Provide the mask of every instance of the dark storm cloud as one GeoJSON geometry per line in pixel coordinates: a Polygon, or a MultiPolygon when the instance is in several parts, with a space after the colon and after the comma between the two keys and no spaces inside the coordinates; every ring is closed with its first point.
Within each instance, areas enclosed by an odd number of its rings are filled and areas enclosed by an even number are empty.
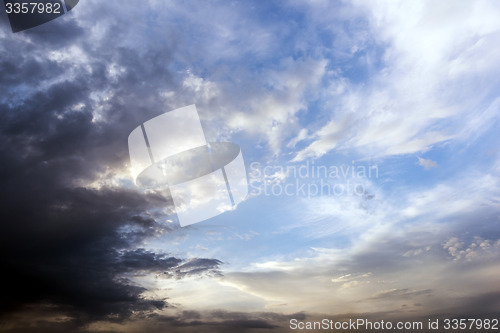
{"type": "Polygon", "coordinates": [[[157,271],[168,270],[182,263],[182,260],[172,257],[160,256],[152,252],[147,251],[143,249],[135,249],[137,250],[129,251],[125,252],[120,258],[120,263],[124,269],[143,270],[155,270],[157,271]]]}
{"type": "MultiPolygon", "coordinates": [[[[92,23],[73,19],[71,13],[44,25],[15,35],[5,32],[5,21],[0,26],[4,34],[0,44],[0,245],[4,277],[3,291],[0,297],[0,309],[6,317],[31,307],[38,309],[46,303],[74,319],[59,326],[64,328],[111,316],[116,320],[126,319],[132,312],[160,309],[168,305],[165,300],[144,299],[141,294],[146,290],[125,278],[139,274],[152,274],[178,278],[204,273],[219,274],[220,260],[196,258],[188,260],[161,253],[154,253],[140,248],[141,241],[160,232],[169,232],[176,227],[158,223],[155,211],[171,206],[171,200],[157,193],[144,193],[116,185],[94,187],[87,185],[106,176],[106,171],[125,172],[128,161],[127,136],[138,124],[169,109],[158,96],[158,89],[175,88],[168,66],[172,50],[160,44],[150,43],[143,48],[134,48],[120,43],[120,35],[133,33],[127,18],[119,15],[109,19],[111,29],[104,29],[99,39],[88,39],[88,30],[92,23]],[[125,70],[119,80],[110,78],[108,70],[113,64],[125,70]],[[70,58],[66,61],[50,56],[55,53],[70,58]],[[82,49],[85,55],[72,52],[71,47],[82,49]]],[[[55,331],[53,326],[46,323],[48,331],[55,331]]]]}
{"type": "MultiPolygon", "coordinates": [[[[51,189],[49,198],[37,200],[42,195],[37,187],[21,187],[23,193],[9,200],[9,207],[2,207],[1,248],[3,253],[10,253],[3,260],[8,288],[1,296],[3,310],[13,310],[29,303],[48,302],[94,317],[112,314],[123,316],[133,309],[143,309],[166,306],[163,302],[142,300],[139,296],[143,289],[125,281],[118,280],[121,274],[134,269],[140,261],[143,270],[153,271],[169,269],[178,261],[165,259],[158,255],[147,254],[150,257],[136,258],[135,266],[128,258],[131,254],[127,252],[121,254],[117,249],[131,247],[129,240],[132,236],[125,237],[118,231],[119,227],[134,225],[133,217],[149,206],[148,198],[132,192],[104,189],[99,191],[80,188],[70,189],[51,189]]],[[[135,236],[142,238],[153,232],[154,226],[138,228],[135,236]]]]}
{"type": "Polygon", "coordinates": [[[222,264],[222,262],[218,260],[210,259],[199,258],[195,258],[190,260],[183,264],[178,267],[175,272],[177,277],[182,277],[186,276],[195,275],[205,272],[210,272],[216,275],[220,274],[218,271],[218,266],[222,264]]]}
{"type": "MultiPolygon", "coordinates": [[[[164,301],[143,300],[140,295],[145,289],[135,286],[127,280],[119,278],[125,273],[162,273],[170,270],[174,274],[185,261],[174,257],[154,253],[139,249],[119,251],[118,249],[134,246],[131,240],[143,239],[153,234],[158,227],[154,224],[144,224],[144,218],[139,218],[140,211],[158,202],[164,202],[165,199],[152,196],[145,197],[133,192],[106,189],[92,190],[79,188],[60,190],[61,198],[55,197],[52,203],[29,204],[37,199],[35,194],[22,200],[24,204],[17,207],[11,205],[7,215],[2,214],[2,253],[10,253],[2,262],[9,288],[2,295],[2,310],[12,310],[25,304],[42,301],[60,305],[71,312],[81,312],[93,318],[113,314],[121,317],[126,316],[133,310],[146,310],[150,308],[161,308],[166,305],[164,301]],[[132,228],[125,233],[118,231],[120,227],[132,228]]],[[[206,265],[207,269],[216,270],[218,261],[213,259],[211,265],[206,265]]],[[[203,270],[198,265],[197,274],[203,270]]]]}

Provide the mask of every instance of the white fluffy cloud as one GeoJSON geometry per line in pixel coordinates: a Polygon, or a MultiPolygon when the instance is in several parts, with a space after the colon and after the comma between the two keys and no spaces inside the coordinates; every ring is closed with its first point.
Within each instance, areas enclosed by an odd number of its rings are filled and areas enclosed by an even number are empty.
{"type": "MultiPolygon", "coordinates": [[[[307,95],[319,88],[326,69],[327,61],[323,59],[297,59],[287,58],[282,60],[278,69],[266,69],[257,77],[250,78],[251,81],[244,86],[236,86],[232,83],[220,82],[221,86],[226,88],[215,105],[208,106],[207,109],[215,109],[211,115],[207,115],[216,125],[219,130],[211,135],[219,137],[224,134],[241,132],[257,139],[259,143],[266,145],[272,154],[279,154],[292,135],[301,128],[297,116],[298,111],[307,110],[307,95]]],[[[241,75],[249,75],[247,72],[241,75]]]]}

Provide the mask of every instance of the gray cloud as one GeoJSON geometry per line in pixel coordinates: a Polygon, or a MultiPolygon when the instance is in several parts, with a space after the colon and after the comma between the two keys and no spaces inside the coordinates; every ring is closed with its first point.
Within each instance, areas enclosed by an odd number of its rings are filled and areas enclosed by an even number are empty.
{"type": "Polygon", "coordinates": [[[374,300],[387,299],[395,299],[393,298],[400,299],[411,298],[414,296],[419,296],[428,294],[432,293],[432,289],[420,290],[410,290],[406,288],[404,289],[396,289],[384,291],[378,293],[369,299],[374,300]]]}
{"type": "Polygon", "coordinates": [[[47,323],[36,326],[40,331],[68,330],[101,318],[124,320],[137,311],[150,311],[168,306],[166,300],[146,299],[141,295],[146,289],[136,285],[129,278],[135,274],[161,274],[178,278],[207,273],[220,275],[219,266],[223,263],[216,259],[192,258],[188,260],[163,253],[156,253],[140,248],[143,240],[160,232],[171,232],[176,226],[162,223],[156,210],[171,207],[171,200],[158,193],[143,193],[128,186],[110,182],[115,173],[128,173],[127,134],[138,124],[166,110],[165,101],[159,97],[158,90],[176,86],[172,79],[178,74],[169,70],[173,48],[151,41],[141,49],[121,42],[124,35],[134,36],[134,28],[125,16],[110,17],[98,8],[97,24],[110,24],[99,38],[91,35],[89,28],[94,24],[83,16],[93,4],[80,4],[82,17],[78,18],[76,12],[33,29],[15,35],[5,31],[7,25],[1,24],[0,69],[0,185],[0,248],[6,288],[0,297],[0,310],[4,318],[12,318],[31,309],[41,309],[46,303],[71,319],[59,325],[47,323]],[[118,80],[109,72],[113,66],[124,69],[118,80]],[[92,184],[100,181],[105,182],[98,186],[92,184]]]}

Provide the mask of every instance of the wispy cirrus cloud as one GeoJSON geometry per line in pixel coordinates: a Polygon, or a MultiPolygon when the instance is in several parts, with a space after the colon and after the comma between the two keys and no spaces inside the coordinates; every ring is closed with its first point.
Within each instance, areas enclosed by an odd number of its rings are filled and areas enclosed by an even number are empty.
{"type": "MultiPolygon", "coordinates": [[[[313,139],[295,155],[294,161],[320,157],[333,150],[360,149],[365,156],[386,156],[408,154],[426,151],[438,143],[453,139],[463,140],[470,136],[468,129],[480,119],[493,119],[489,109],[494,106],[487,95],[495,93],[497,66],[494,60],[499,52],[498,42],[500,27],[490,14],[500,10],[492,3],[460,5],[448,3],[432,6],[428,3],[398,5],[380,2],[372,5],[364,4],[360,6],[366,12],[366,37],[373,42],[365,44],[365,56],[373,63],[378,63],[367,80],[357,84],[350,73],[342,73],[331,82],[341,82],[342,90],[333,89],[329,103],[332,107],[330,121],[316,132],[313,139]],[[379,53],[369,53],[369,48],[381,48],[379,53]],[[447,11],[440,16],[439,11],[447,11]],[[485,81],[479,78],[492,78],[485,81]]],[[[310,8],[312,15],[322,15],[310,8]]],[[[354,53],[350,59],[357,58],[354,53]]]]}

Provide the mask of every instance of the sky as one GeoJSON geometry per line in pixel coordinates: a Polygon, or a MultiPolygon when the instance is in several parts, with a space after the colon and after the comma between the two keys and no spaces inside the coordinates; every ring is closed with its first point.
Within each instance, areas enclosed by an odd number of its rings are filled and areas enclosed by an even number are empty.
{"type": "Polygon", "coordinates": [[[498,135],[500,128],[500,3],[493,1],[165,1],[82,0],[71,12],[37,27],[13,34],[2,4],[0,19],[0,252],[4,279],[0,299],[0,332],[290,332],[290,320],[369,318],[373,320],[427,320],[431,318],[500,318],[500,156],[498,135]],[[239,145],[246,167],[249,195],[234,208],[207,220],[181,228],[172,198],[164,192],[137,187],[131,173],[127,137],[136,127],[160,114],[195,103],[205,135],[209,142],[231,142],[239,145]]]}

